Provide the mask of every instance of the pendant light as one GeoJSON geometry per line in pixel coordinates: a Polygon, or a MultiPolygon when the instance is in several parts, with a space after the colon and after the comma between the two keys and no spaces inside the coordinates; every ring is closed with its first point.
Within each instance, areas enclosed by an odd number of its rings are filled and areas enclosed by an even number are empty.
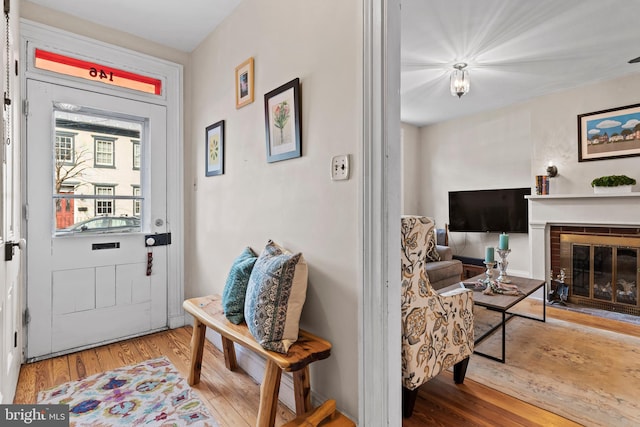
{"type": "Polygon", "coordinates": [[[466,69],[467,65],[466,63],[457,63],[453,65],[454,70],[451,74],[450,79],[450,89],[452,96],[457,96],[460,98],[470,90],[470,84],[469,73],[466,69]]]}

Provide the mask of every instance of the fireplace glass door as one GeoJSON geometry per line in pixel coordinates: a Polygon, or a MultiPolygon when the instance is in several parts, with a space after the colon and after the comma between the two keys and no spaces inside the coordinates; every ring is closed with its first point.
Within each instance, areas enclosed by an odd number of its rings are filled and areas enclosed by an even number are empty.
{"type": "Polygon", "coordinates": [[[569,301],[576,303],[614,311],[627,312],[633,315],[640,310],[639,299],[638,282],[640,275],[638,256],[640,248],[640,238],[619,237],[615,236],[561,234],[560,239],[560,257],[561,265],[566,275],[566,283],[569,287],[569,301]]]}

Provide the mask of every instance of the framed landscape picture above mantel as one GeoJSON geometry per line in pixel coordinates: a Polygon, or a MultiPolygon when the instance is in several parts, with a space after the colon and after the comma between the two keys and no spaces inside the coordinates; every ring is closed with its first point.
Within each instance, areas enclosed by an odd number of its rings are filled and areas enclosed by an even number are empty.
{"type": "Polygon", "coordinates": [[[265,122],[267,157],[269,163],[293,158],[301,157],[301,120],[300,87],[299,77],[265,94],[265,122]]]}
{"type": "Polygon", "coordinates": [[[640,104],[627,106],[578,115],[578,162],[636,156],[640,156],[640,104]]]}

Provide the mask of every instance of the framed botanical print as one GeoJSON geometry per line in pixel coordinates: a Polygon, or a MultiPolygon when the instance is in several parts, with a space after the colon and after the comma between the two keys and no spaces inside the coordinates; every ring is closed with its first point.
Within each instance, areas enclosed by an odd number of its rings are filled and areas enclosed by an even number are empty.
{"type": "Polygon", "coordinates": [[[212,176],[224,174],[224,119],[218,122],[211,125],[206,128],[205,143],[205,176],[212,176]]]}
{"type": "Polygon", "coordinates": [[[276,162],[301,156],[301,118],[300,95],[300,82],[297,78],[265,94],[265,123],[267,158],[267,162],[276,162]]]}

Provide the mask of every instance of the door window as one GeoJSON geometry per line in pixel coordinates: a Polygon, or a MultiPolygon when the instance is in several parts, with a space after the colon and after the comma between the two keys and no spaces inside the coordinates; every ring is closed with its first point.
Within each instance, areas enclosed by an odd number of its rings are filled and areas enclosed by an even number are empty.
{"type": "Polygon", "coordinates": [[[133,119],[116,117],[112,114],[65,105],[54,110],[55,130],[55,141],[53,145],[52,156],[55,163],[54,176],[53,202],[55,217],[55,236],[90,232],[122,232],[141,231],[140,218],[144,204],[143,170],[142,147],[144,123],[133,119]]]}

